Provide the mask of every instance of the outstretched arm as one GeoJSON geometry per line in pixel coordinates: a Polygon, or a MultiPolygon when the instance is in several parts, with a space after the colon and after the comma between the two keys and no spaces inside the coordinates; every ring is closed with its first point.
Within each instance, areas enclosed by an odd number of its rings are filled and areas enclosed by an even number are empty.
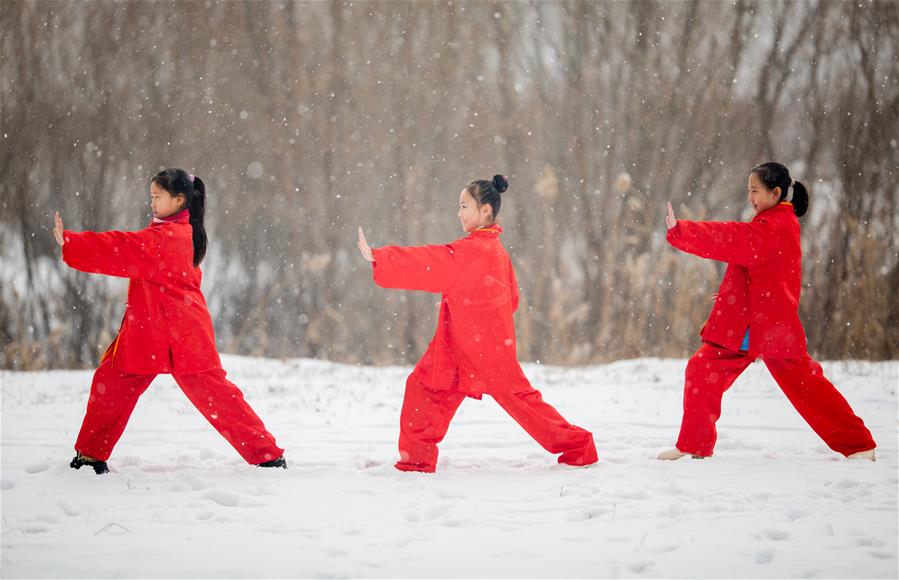
{"type": "Polygon", "coordinates": [[[753,265],[768,258],[774,247],[773,228],[766,218],[756,219],[751,222],[724,222],[677,220],[669,202],[666,223],[668,228],[667,239],[671,245],[685,252],[705,258],[743,266],[753,265]]]}
{"type": "Polygon", "coordinates": [[[148,278],[154,274],[163,260],[164,235],[148,228],[137,232],[110,231],[106,232],[75,232],[66,230],[61,234],[62,258],[70,267],[84,272],[131,278],[148,278]]]}
{"type": "MultiPolygon", "coordinates": [[[[374,282],[381,287],[441,293],[448,291],[458,278],[463,266],[461,251],[452,244],[405,247],[401,246],[386,246],[374,249],[369,248],[373,269],[374,282]]],[[[360,241],[360,249],[365,257],[366,252],[362,243],[363,237],[360,241]]]]}

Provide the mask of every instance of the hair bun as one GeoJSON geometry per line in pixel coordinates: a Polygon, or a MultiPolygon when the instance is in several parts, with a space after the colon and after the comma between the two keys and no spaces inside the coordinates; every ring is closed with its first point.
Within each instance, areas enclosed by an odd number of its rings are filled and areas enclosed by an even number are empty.
{"type": "Polygon", "coordinates": [[[507,177],[503,175],[495,175],[493,178],[493,184],[497,191],[501,193],[505,192],[509,186],[509,182],[507,177]]]}

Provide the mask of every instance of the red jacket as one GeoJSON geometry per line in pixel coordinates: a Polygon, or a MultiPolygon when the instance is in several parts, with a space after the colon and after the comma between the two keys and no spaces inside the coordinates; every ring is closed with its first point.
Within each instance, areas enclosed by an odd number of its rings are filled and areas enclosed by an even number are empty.
{"type": "Polygon", "coordinates": [[[450,244],[413,247],[386,246],[374,250],[373,274],[374,282],[383,287],[442,293],[436,333],[427,350],[412,373],[423,383],[433,389],[442,390],[455,389],[478,399],[484,393],[527,391],[531,388],[517,361],[513,313],[518,308],[519,290],[511,262],[499,240],[500,226],[496,225],[489,228],[480,229],[450,244]]]}
{"type": "Polygon", "coordinates": [[[153,223],[139,232],[64,232],[63,259],[69,266],[81,271],[130,278],[126,308],[119,333],[104,355],[113,357],[113,366],[125,373],[138,374],[194,373],[220,368],[221,364],[216,348],[212,322],[200,287],[202,271],[193,265],[192,229],[187,211],[183,211],[171,222],[153,223]]]}
{"type": "Polygon", "coordinates": [[[801,285],[801,255],[799,222],[790,203],[782,203],[758,214],[749,222],[697,222],[678,220],[676,226],[668,231],[667,238],[670,244],[683,251],[702,257],[726,262],[728,266],[709,318],[700,334],[703,340],[737,352],[748,328],[750,354],[770,358],[799,358],[807,355],[806,337],[798,313],[801,285]]]}

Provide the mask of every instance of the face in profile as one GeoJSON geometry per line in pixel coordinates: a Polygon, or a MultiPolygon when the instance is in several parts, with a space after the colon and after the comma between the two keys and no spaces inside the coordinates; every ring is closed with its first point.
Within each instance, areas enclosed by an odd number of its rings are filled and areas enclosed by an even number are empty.
{"type": "Polygon", "coordinates": [[[775,187],[772,191],[768,189],[755,172],[750,172],[747,189],[748,201],[755,211],[756,215],[775,206],[779,203],[781,192],[779,187],[775,187]]]}
{"type": "Polygon", "coordinates": [[[464,231],[469,233],[481,227],[487,226],[493,224],[492,215],[492,209],[490,205],[486,204],[479,206],[476,199],[473,197],[467,187],[461,191],[459,199],[459,211],[458,216],[460,220],[464,231]]]}
{"type": "Polygon", "coordinates": [[[172,216],[183,209],[185,200],[184,195],[173,196],[170,192],[159,186],[155,181],[150,183],[150,203],[152,212],[154,217],[160,219],[172,216]]]}

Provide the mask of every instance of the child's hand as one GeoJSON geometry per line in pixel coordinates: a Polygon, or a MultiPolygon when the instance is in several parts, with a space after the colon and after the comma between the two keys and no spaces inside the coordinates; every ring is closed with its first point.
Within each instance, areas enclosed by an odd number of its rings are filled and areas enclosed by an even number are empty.
{"type": "Polygon", "coordinates": [[[359,239],[357,245],[362,255],[367,261],[372,262],[374,261],[374,259],[371,247],[368,244],[364,235],[363,229],[360,225],[359,230],[359,239]]]}
{"type": "Polygon", "coordinates": [[[64,246],[64,228],[62,220],[57,210],[55,214],[55,224],[53,230],[54,237],[59,246],[64,246]]]}
{"type": "Polygon", "coordinates": [[[667,204],[667,210],[668,212],[666,216],[666,221],[667,229],[669,230],[673,228],[677,225],[677,221],[674,215],[673,209],[669,201],[667,204]]]}

